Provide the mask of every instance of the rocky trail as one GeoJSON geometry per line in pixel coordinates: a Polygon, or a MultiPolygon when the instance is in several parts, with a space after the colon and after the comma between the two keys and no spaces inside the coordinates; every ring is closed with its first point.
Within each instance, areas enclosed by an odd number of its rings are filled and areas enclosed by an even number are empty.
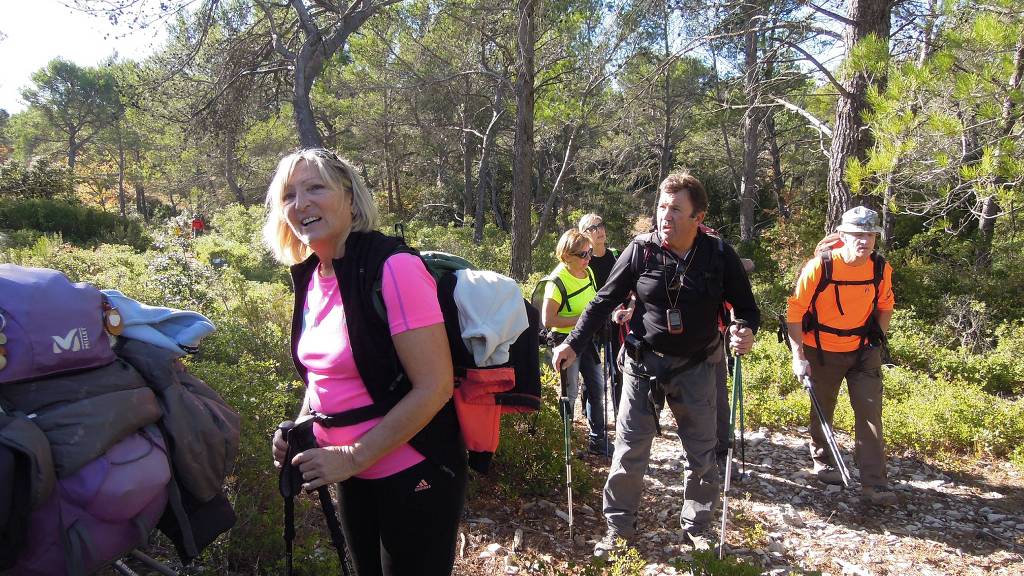
{"type": "MultiPolygon", "coordinates": [[[[901,501],[898,508],[880,508],[860,503],[856,466],[850,466],[855,481],[849,490],[823,484],[811,473],[804,428],[777,432],[756,431],[746,433],[746,476],[731,485],[726,549],[732,555],[760,568],[763,574],[874,575],[1024,575],[1024,475],[1006,462],[980,462],[970,459],[933,463],[909,454],[890,454],[889,478],[901,501]]],[[[502,502],[484,488],[469,500],[459,545],[456,575],[613,573],[611,567],[601,568],[590,559],[593,543],[604,534],[605,524],[601,515],[600,488],[607,475],[608,461],[588,458],[598,489],[575,499],[576,542],[568,542],[564,486],[553,487],[549,496],[502,502]]],[[[662,416],[663,435],[655,439],[641,513],[637,549],[646,566],[634,573],[646,575],[686,574],[685,562],[693,550],[681,544],[677,518],[681,503],[682,451],[668,410],[662,416]]],[[[840,433],[837,438],[849,462],[854,440],[840,433]]],[[[576,438],[583,433],[582,422],[577,422],[576,438]]]]}

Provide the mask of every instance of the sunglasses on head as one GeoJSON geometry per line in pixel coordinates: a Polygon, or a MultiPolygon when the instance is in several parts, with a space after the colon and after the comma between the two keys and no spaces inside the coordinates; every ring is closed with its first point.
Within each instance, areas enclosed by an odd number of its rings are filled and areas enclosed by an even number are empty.
{"type": "Polygon", "coordinates": [[[572,254],[574,255],[581,259],[586,259],[591,258],[591,257],[593,253],[593,249],[591,248],[585,251],[572,254]]]}

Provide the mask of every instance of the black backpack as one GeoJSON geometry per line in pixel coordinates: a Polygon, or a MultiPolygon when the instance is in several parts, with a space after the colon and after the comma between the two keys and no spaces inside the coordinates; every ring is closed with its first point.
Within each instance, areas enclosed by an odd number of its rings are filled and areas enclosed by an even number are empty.
{"type": "Polygon", "coordinates": [[[837,280],[833,279],[833,256],[831,250],[825,250],[820,255],[822,272],[811,299],[810,305],[802,320],[802,328],[804,332],[813,332],[820,362],[825,363],[820,341],[820,333],[825,332],[839,336],[859,336],[861,340],[858,350],[863,351],[866,347],[874,345],[884,345],[884,334],[878,324],[874,313],[877,309],[880,292],[880,284],[883,278],[886,261],[883,256],[873,251],[870,256],[873,264],[873,274],[871,279],[863,280],[837,280]],[[816,304],[818,298],[830,284],[834,287],[838,311],[844,315],[839,293],[839,285],[873,285],[874,293],[871,312],[863,325],[849,329],[841,329],[832,327],[819,322],[816,304]]]}

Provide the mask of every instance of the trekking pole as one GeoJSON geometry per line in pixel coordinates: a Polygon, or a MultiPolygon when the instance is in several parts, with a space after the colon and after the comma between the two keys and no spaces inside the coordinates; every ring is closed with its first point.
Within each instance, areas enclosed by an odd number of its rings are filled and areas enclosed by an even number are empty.
{"type": "MultiPolygon", "coordinates": [[[[605,341],[604,352],[606,368],[605,371],[606,377],[604,391],[604,402],[603,411],[605,423],[604,436],[604,449],[606,456],[609,451],[608,426],[608,417],[609,413],[608,409],[609,403],[610,388],[614,387],[615,379],[615,370],[613,354],[611,327],[609,327],[608,336],[605,341]]],[[[613,394],[612,398],[614,402],[613,394]]]]}
{"type": "Polygon", "coordinates": [[[560,379],[561,395],[559,401],[563,419],[564,427],[564,445],[566,476],[566,482],[568,513],[569,538],[571,542],[574,537],[573,506],[572,493],[572,471],[571,466],[572,462],[570,441],[571,429],[571,414],[572,404],[568,395],[567,376],[565,368],[560,368],[559,375],[560,379]]]}
{"type": "MultiPolygon", "coordinates": [[[[725,537],[727,524],[728,496],[731,485],[731,477],[733,456],[735,441],[735,429],[737,409],[740,415],[741,454],[744,464],[740,474],[745,473],[745,448],[743,444],[743,404],[741,359],[739,354],[734,354],[734,363],[732,401],[729,422],[729,441],[726,462],[725,478],[723,490],[722,507],[719,548],[719,560],[724,558],[725,537]]],[[[738,319],[734,322],[740,329],[747,326],[747,321],[738,319]]]]}
{"type": "Polygon", "coordinates": [[[821,427],[826,439],[826,443],[830,451],[837,468],[840,474],[844,487],[849,487],[850,475],[849,471],[843,459],[834,434],[833,428],[827,421],[813,390],[813,383],[809,375],[805,374],[802,378],[802,383],[805,389],[809,394],[813,409],[818,417],[821,427]]]}
{"type": "MultiPolygon", "coordinates": [[[[301,451],[317,447],[312,437],[311,422],[306,421],[304,428],[302,420],[298,423],[289,420],[281,423],[279,427],[289,447],[282,465],[279,481],[279,490],[284,499],[284,527],[283,536],[286,543],[286,572],[289,576],[293,575],[293,543],[295,535],[294,520],[294,499],[301,491],[301,487],[304,481],[298,468],[291,465],[292,458],[301,451]],[[299,434],[300,427],[309,437],[299,434]]],[[[332,543],[337,552],[343,576],[349,576],[355,572],[348,560],[347,548],[337,515],[327,486],[320,486],[316,490],[330,535],[332,543]]]]}
{"type": "MultiPolygon", "coordinates": [[[[282,464],[279,483],[279,488],[284,500],[284,521],[283,536],[286,546],[286,575],[291,576],[293,573],[293,543],[295,535],[294,518],[294,499],[296,492],[290,477],[290,470],[291,466],[288,460],[291,451],[289,449],[282,464]]],[[[288,442],[291,430],[295,425],[293,421],[289,420],[279,425],[284,441],[288,442]]]]}

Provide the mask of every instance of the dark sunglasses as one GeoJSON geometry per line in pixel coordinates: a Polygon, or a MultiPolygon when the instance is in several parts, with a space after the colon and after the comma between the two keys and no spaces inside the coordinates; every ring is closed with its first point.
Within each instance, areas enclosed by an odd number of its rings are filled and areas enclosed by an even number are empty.
{"type": "Polygon", "coordinates": [[[587,250],[582,252],[577,253],[573,253],[574,256],[576,256],[581,259],[587,259],[592,257],[593,253],[593,249],[591,248],[587,250]]]}
{"type": "Polygon", "coordinates": [[[598,223],[593,225],[592,225],[584,229],[585,232],[592,232],[598,229],[605,229],[605,224],[603,223],[598,223]]]}

